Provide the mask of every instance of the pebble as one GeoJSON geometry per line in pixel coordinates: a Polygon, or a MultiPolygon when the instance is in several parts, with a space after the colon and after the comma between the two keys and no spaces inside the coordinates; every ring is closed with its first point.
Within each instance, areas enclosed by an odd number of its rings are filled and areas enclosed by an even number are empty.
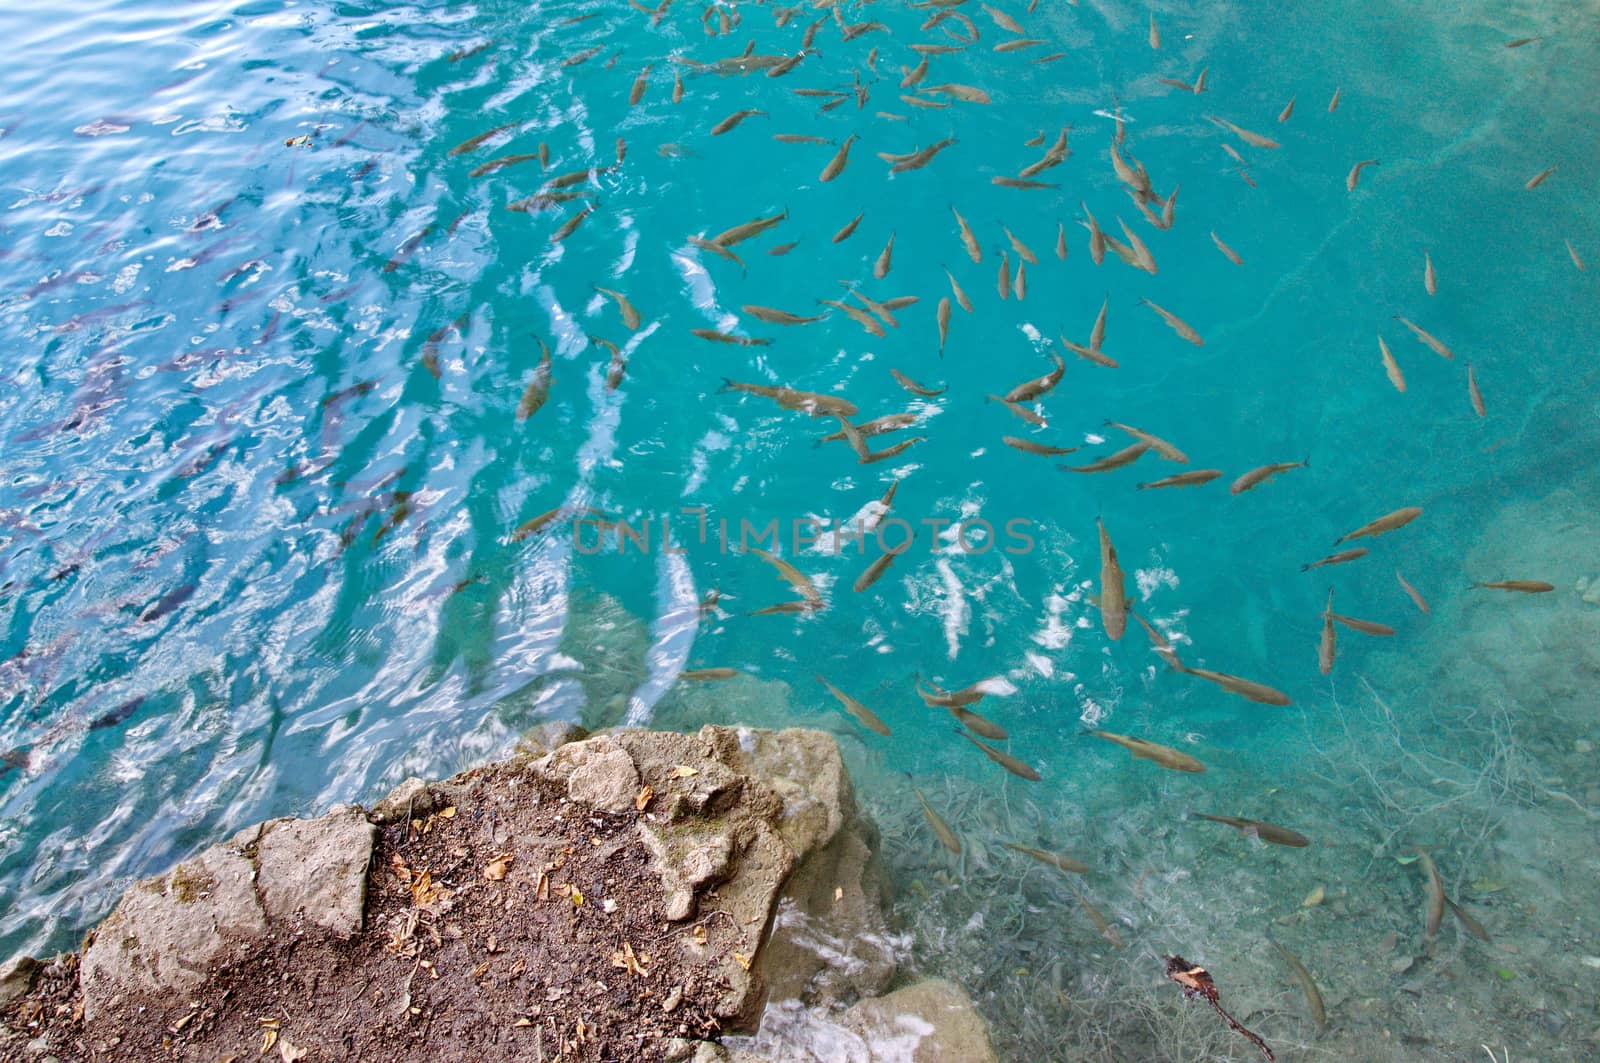
{"type": "Polygon", "coordinates": [[[1593,743],[1587,739],[1580,738],[1574,741],[1574,752],[1581,754],[1589,754],[1593,752],[1595,747],[1593,743]]]}
{"type": "Polygon", "coordinates": [[[1319,905],[1325,900],[1326,894],[1325,889],[1322,885],[1318,885],[1305,897],[1301,903],[1301,908],[1311,908],[1319,905]]]}

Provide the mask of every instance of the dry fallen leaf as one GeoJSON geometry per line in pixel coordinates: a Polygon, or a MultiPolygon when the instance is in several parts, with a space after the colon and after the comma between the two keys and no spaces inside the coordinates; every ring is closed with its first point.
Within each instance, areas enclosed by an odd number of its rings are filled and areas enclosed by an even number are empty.
{"type": "Polygon", "coordinates": [[[285,1038],[279,1041],[278,1048],[283,1063],[298,1063],[307,1057],[308,1051],[295,1046],[285,1038]]]}
{"type": "Polygon", "coordinates": [[[514,854],[508,852],[499,854],[493,857],[483,870],[483,874],[486,879],[492,881],[501,881],[506,877],[509,867],[514,859],[514,854]]]}
{"type": "Polygon", "coordinates": [[[454,818],[457,812],[456,806],[451,805],[437,812],[439,817],[447,820],[454,818]]]}
{"type": "Polygon", "coordinates": [[[749,971],[751,966],[751,958],[735,951],[732,955],[734,960],[746,971],[749,971]]]}
{"type": "Polygon", "coordinates": [[[637,811],[642,811],[646,808],[653,797],[654,793],[653,788],[648,785],[644,785],[639,792],[635,799],[635,806],[637,811]]]}
{"type": "Polygon", "coordinates": [[[699,770],[689,766],[682,765],[678,765],[674,767],[673,777],[678,778],[688,778],[693,777],[699,774],[699,770]]]}

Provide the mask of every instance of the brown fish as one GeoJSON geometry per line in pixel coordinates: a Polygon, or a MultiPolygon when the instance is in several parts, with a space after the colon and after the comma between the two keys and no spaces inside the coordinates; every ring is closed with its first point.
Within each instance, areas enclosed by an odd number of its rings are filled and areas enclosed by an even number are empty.
{"type": "Polygon", "coordinates": [[[887,153],[879,153],[880,158],[891,163],[890,173],[898,173],[919,169],[927,165],[941,151],[957,142],[956,137],[949,137],[930,146],[904,155],[894,155],[887,153]]]}
{"type": "Polygon", "coordinates": [[[550,241],[558,243],[563,241],[572,235],[583,221],[594,211],[593,205],[585,207],[556,230],[550,237],[550,241]]]}
{"type": "Polygon", "coordinates": [[[1429,252],[1425,249],[1424,280],[1425,289],[1430,296],[1436,295],[1437,286],[1436,279],[1436,272],[1429,252]]]}
{"type": "Polygon", "coordinates": [[[843,227],[832,237],[831,242],[836,244],[850,237],[854,232],[864,218],[864,211],[862,211],[843,227]]]}
{"type": "Polygon", "coordinates": [[[1393,636],[1396,630],[1390,626],[1370,621],[1363,620],[1329,612],[1325,615],[1332,621],[1364,634],[1381,637],[1393,636]]]}
{"type": "Polygon", "coordinates": [[[1180,318],[1148,299],[1142,298],[1141,303],[1156,312],[1170,328],[1182,338],[1191,343],[1198,346],[1204,346],[1204,341],[1196,331],[1180,318]]]}
{"type": "Polygon", "coordinates": [[[1335,662],[1337,637],[1331,611],[1332,607],[1333,592],[1330,588],[1327,604],[1322,614],[1323,623],[1318,652],[1319,670],[1323,675],[1329,675],[1335,662]]]}
{"type": "Polygon", "coordinates": [[[1210,235],[1217,248],[1235,265],[1242,265],[1242,258],[1212,230],[1210,235]]]}
{"type": "Polygon", "coordinates": [[[1406,392],[1406,382],[1404,376],[1384,338],[1379,334],[1378,339],[1381,359],[1387,376],[1392,385],[1401,393],[1406,392]]]}
{"type": "Polygon", "coordinates": [[[1558,167],[1552,166],[1531,177],[1525,184],[1525,189],[1531,190],[1537,187],[1553,174],[1558,167]]]}
{"type": "Polygon", "coordinates": [[[1301,566],[1302,572],[1356,560],[1367,555],[1370,551],[1364,547],[1359,547],[1337,552],[1313,563],[1309,563],[1301,566]]]}
{"type": "Polygon", "coordinates": [[[853,416],[859,411],[854,404],[842,398],[779,386],[742,383],[725,378],[721,391],[737,391],[771,399],[787,409],[809,413],[813,416],[823,416],[848,417],[853,416]]]}
{"type": "Polygon", "coordinates": [[[1430,941],[1436,936],[1441,924],[1445,908],[1446,898],[1441,878],[1436,865],[1429,854],[1425,850],[1417,849],[1417,861],[1427,876],[1425,910],[1425,939],[1430,941]]]}
{"type": "Polygon", "coordinates": [[[757,218],[730,228],[711,238],[711,242],[726,248],[764,233],[788,218],[788,211],[784,210],[778,214],[757,218]]]}
{"type": "Polygon", "coordinates": [[[1396,570],[1396,578],[1402,588],[1423,614],[1430,614],[1431,610],[1427,602],[1420,592],[1396,570]]]}
{"type": "Polygon", "coordinates": [[[994,176],[991,180],[992,184],[1002,187],[1024,190],[1035,190],[1060,189],[1060,184],[1003,176],[994,176]]]}
{"type": "Polygon", "coordinates": [[[1285,122],[1291,117],[1295,106],[1296,97],[1292,96],[1280,113],[1277,120],[1281,123],[1285,122]]]}
{"type": "Polygon", "coordinates": [[[1156,653],[1162,657],[1173,668],[1179,670],[1183,668],[1172,642],[1156,627],[1140,615],[1130,611],[1130,613],[1144,630],[1156,653]]]}
{"type": "Polygon", "coordinates": [[[785,143],[814,144],[823,144],[834,143],[828,139],[820,136],[799,134],[775,134],[772,139],[785,143]]]}
{"type": "Polygon", "coordinates": [[[631,330],[638,330],[641,326],[641,318],[638,312],[627,298],[620,292],[601,287],[595,286],[596,291],[612,299],[617,305],[622,317],[625,326],[631,330]]]}
{"type": "Polygon", "coordinates": [[[1468,933],[1486,943],[1490,943],[1491,939],[1484,925],[1472,917],[1453,901],[1447,897],[1446,903],[1451,912],[1456,916],[1468,933]]]}
{"type": "Polygon", "coordinates": [[[1337,108],[1340,102],[1342,93],[1342,87],[1336,87],[1328,105],[1327,109],[1329,113],[1333,113],[1337,108]]]}
{"type": "Polygon", "coordinates": [[[1085,466],[1072,467],[1058,466],[1064,470],[1085,473],[1097,473],[1116,469],[1132,463],[1152,448],[1148,443],[1141,441],[1085,466]]]}
{"type": "Polygon", "coordinates": [[[1125,632],[1128,613],[1124,574],[1118,559],[1116,550],[1102,519],[1097,517],[1101,566],[1100,577],[1100,606],[1104,628],[1108,637],[1113,640],[1120,640],[1125,632]]]}
{"type": "Polygon", "coordinates": [[[800,241],[793,241],[773,248],[768,251],[769,256],[780,257],[788,254],[796,247],[800,241]]]}
{"type": "MultiPolygon", "coordinates": [[[[976,264],[981,264],[983,257],[981,246],[971,228],[959,211],[951,205],[951,209],[958,223],[961,238],[972,261],[976,264]]],[[[964,305],[967,310],[971,308],[964,305]]]]}
{"type": "Polygon", "coordinates": [[[925,54],[917,66],[911,69],[901,68],[906,71],[899,84],[899,88],[912,88],[921,82],[926,77],[931,56],[925,54]]]}
{"type": "Polygon", "coordinates": [[[1476,588],[1501,590],[1528,594],[1552,592],[1555,588],[1549,582],[1522,580],[1504,580],[1492,582],[1476,582],[1471,585],[1476,588]]]}
{"type": "Polygon", "coordinates": [[[911,393],[925,397],[936,397],[945,393],[947,388],[931,389],[921,385],[896,369],[891,368],[890,373],[897,383],[911,393]]]}
{"type": "Polygon", "coordinates": [[[1575,249],[1570,240],[1564,241],[1566,249],[1573,264],[1577,270],[1581,272],[1586,271],[1586,266],[1585,262],[1577,250],[1575,249]]]}
{"type": "Polygon", "coordinates": [[[694,329],[690,332],[698,337],[709,341],[741,346],[766,346],[772,343],[772,339],[744,337],[710,329],[694,329]]]}
{"type": "Polygon", "coordinates": [[[678,679],[692,681],[708,681],[729,679],[741,674],[739,669],[728,667],[710,667],[706,668],[687,670],[679,673],[678,679]]]}
{"type": "Polygon", "coordinates": [[[827,315],[801,316],[785,311],[753,304],[747,304],[740,307],[743,311],[760,320],[769,323],[790,326],[802,325],[816,322],[824,319],[827,315]]]}
{"type": "Polygon", "coordinates": [[[1405,526],[1421,515],[1422,511],[1420,507],[1411,506],[1398,509],[1373,520],[1352,532],[1335,539],[1335,545],[1352,539],[1364,537],[1373,537],[1405,526]]]}
{"type": "Polygon", "coordinates": [[[852,587],[855,592],[863,592],[877,582],[887,570],[899,553],[890,551],[882,554],[870,564],[866,570],[858,577],[852,587]]]}
{"type": "Polygon", "coordinates": [[[873,273],[875,278],[881,280],[885,278],[892,267],[892,256],[895,238],[895,234],[892,230],[883,249],[874,264],[873,273]]]}
{"type": "Polygon", "coordinates": [[[1182,667],[1178,670],[1213,683],[1226,691],[1256,703],[1283,706],[1291,705],[1291,699],[1284,693],[1264,684],[1225,673],[1199,668],[1182,667]]]}
{"type": "Polygon", "coordinates": [[[1309,467],[1309,459],[1298,462],[1273,463],[1253,469],[1240,476],[1230,487],[1230,493],[1237,495],[1254,488],[1277,474],[1294,469],[1309,467]]]}
{"type": "Polygon", "coordinates": [[[957,303],[965,312],[973,313],[973,306],[966,294],[949,270],[944,268],[957,303]]]}
{"type": "Polygon", "coordinates": [[[1042,777],[1035,769],[1013,756],[995,748],[973,737],[964,731],[957,730],[957,733],[981,750],[989,759],[1011,774],[1028,781],[1042,781],[1042,777]]]}
{"type": "Polygon", "coordinates": [[[953,854],[960,856],[962,847],[960,840],[943,819],[936,813],[920,790],[914,786],[914,792],[918,798],[924,813],[937,838],[944,847],[953,854]]]}
{"type": "Polygon", "coordinates": [[[1281,147],[1279,143],[1264,136],[1252,132],[1225,120],[1211,115],[1204,115],[1207,119],[1234,134],[1251,146],[1266,149],[1277,149],[1281,147]]]}
{"type": "Polygon", "coordinates": [[[936,310],[936,318],[939,335],[939,348],[941,356],[946,345],[951,314],[951,304],[950,297],[941,297],[936,310]]]}
{"type": "Polygon", "coordinates": [[[886,335],[883,326],[868,313],[861,309],[835,300],[819,299],[818,303],[839,310],[858,323],[868,333],[881,338],[886,335]]]}
{"type": "Polygon", "coordinates": [[[918,443],[925,441],[925,437],[918,436],[893,445],[881,451],[875,451],[862,456],[858,460],[858,464],[869,464],[888,460],[897,456],[918,443]]]}
{"type": "Polygon", "coordinates": [[[1068,251],[1064,223],[1058,221],[1058,231],[1055,249],[1058,259],[1063,260],[1067,259],[1068,251]]]}
{"type": "Polygon", "coordinates": [[[948,712],[975,734],[997,741],[1006,741],[1010,737],[1003,728],[975,712],[962,706],[947,706],[948,712]]]}
{"type": "Polygon", "coordinates": [[[523,123],[519,121],[503,124],[468,138],[448,151],[446,155],[455,156],[472,152],[488,140],[504,132],[520,127],[523,123]]]}
{"type": "Polygon", "coordinates": [[[1018,402],[1029,402],[1050,391],[1057,385],[1064,375],[1066,364],[1059,356],[1052,353],[1051,356],[1056,363],[1056,369],[1040,377],[1029,380],[1011,389],[1004,397],[1007,401],[1018,402]]]}
{"type": "Polygon", "coordinates": [[[1086,219],[1084,223],[1090,234],[1090,253],[1091,259],[1095,265],[1100,265],[1103,260],[1106,246],[1105,237],[1095,217],[1088,209],[1086,204],[1080,203],[1086,219]]]}
{"type": "Polygon", "coordinates": [[[1326,1030],[1328,1023],[1325,1006],[1321,994],[1310,973],[1299,959],[1275,940],[1269,937],[1269,941],[1278,952],[1288,966],[1306,998],[1309,1011],[1314,1023],[1319,1030],[1326,1030]]]}
{"type": "Polygon", "coordinates": [[[880,735],[887,736],[891,735],[891,730],[878,716],[856,699],[847,694],[818,674],[815,678],[841,703],[846,712],[864,726],[880,735]]]}
{"type": "Polygon", "coordinates": [[[1043,444],[1037,442],[1007,435],[1002,437],[1002,442],[1006,445],[1023,452],[1044,456],[1060,456],[1072,453],[1080,449],[1076,447],[1062,447],[1043,444]]]}
{"type": "MultiPolygon", "coordinates": [[[[857,433],[862,437],[869,437],[896,431],[915,424],[919,416],[914,413],[900,413],[883,416],[854,426],[857,433]]],[[[842,430],[824,437],[818,442],[830,442],[846,440],[846,433],[842,430]]]]}
{"type": "Polygon", "coordinates": [[[921,86],[920,92],[937,95],[946,95],[963,102],[979,104],[989,104],[991,100],[990,96],[984,91],[973,86],[956,83],[946,83],[942,84],[921,86]]]}
{"type": "Polygon", "coordinates": [[[546,344],[540,338],[541,359],[518,404],[516,418],[520,422],[535,414],[546,402],[550,386],[553,382],[551,354],[546,344]]]}
{"type": "Polygon", "coordinates": [[[1125,944],[1119,933],[1100,911],[1087,898],[1074,884],[1073,889],[1080,906],[1106,940],[1116,948],[1124,948],[1125,944]]]}
{"type": "Polygon", "coordinates": [[[1420,340],[1436,353],[1447,359],[1454,359],[1454,353],[1448,346],[1429,333],[1402,316],[1397,315],[1395,319],[1404,325],[1420,340]]]}
{"type": "Polygon", "coordinates": [[[987,4],[980,3],[980,7],[995,23],[997,27],[1008,32],[1021,35],[1025,32],[1022,26],[1007,14],[987,4]]]}
{"type": "Polygon", "coordinates": [[[820,592],[810,578],[796,568],[793,564],[762,549],[753,547],[749,550],[775,567],[781,578],[790,583],[806,602],[820,605],[822,601],[820,592]]]}
{"type": "Polygon", "coordinates": [[[1166,488],[1178,488],[1203,485],[1223,476],[1222,470],[1211,469],[1188,471],[1154,481],[1136,484],[1136,488],[1140,490],[1166,488]]]}
{"type": "Polygon", "coordinates": [[[819,179],[823,182],[830,182],[841,174],[848,164],[848,157],[850,148],[859,137],[852,132],[846,139],[836,153],[822,171],[819,179]]]}
{"type": "Polygon", "coordinates": [[[1007,228],[1001,226],[1012,247],[1022,259],[1031,264],[1038,265],[1039,260],[1033,252],[1007,228]]]}
{"type": "Polygon", "coordinates": [[[636,106],[641,101],[648,86],[648,76],[652,68],[651,64],[646,64],[637,76],[630,90],[629,101],[630,106],[636,106]]]}
{"type": "Polygon", "coordinates": [[[1238,817],[1209,815],[1201,813],[1191,813],[1197,818],[1234,827],[1247,835],[1256,837],[1264,842],[1293,847],[1304,847],[1310,844],[1309,839],[1296,831],[1255,820],[1238,817]]]}
{"type": "Polygon", "coordinates": [[[1380,164],[1378,159],[1365,159],[1354,164],[1348,173],[1346,181],[1347,191],[1354,191],[1357,187],[1362,169],[1368,166],[1380,164]]]}
{"type": "Polygon", "coordinates": [[[1058,852],[1010,843],[1001,843],[1004,847],[1029,857],[1041,863],[1055,867],[1062,872],[1074,874],[1089,874],[1090,868],[1086,865],[1058,852]]]}
{"type": "Polygon", "coordinates": [[[1467,368],[1467,381],[1470,401],[1473,409],[1477,416],[1481,418],[1486,416],[1486,408],[1484,400],[1478,385],[1473,367],[1469,364],[1467,368]]]}
{"type": "Polygon", "coordinates": [[[1190,460],[1186,454],[1165,440],[1135,427],[1108,420],[1104,422],[1106,426],[1117,429],[1146,444],[1163,458],[1181,464],[1188,464],[1190,460]]]}
{"type": "Polygon", "coordinates": [[[992,680],[985,679],[956,691],[946,691],[931,683],[926,691],[918,680],[915,688],[917,693],[928,706],[935,707],[963,707],[978,703],[986,696],[985,685],[992,680]]]}
{"type": "Polygon", "coordinates": [[[1087,733],[1125,747],[1136,759],[1148,759],[1164,768],[1181,772],[1200,773],[1207,771],[1205,766],[1195,758],[1180,751],[1142,739],[1099,730],[1092,730],[1087,733]]]}
{"type": "Polygon", "coordinates": [[[520,542],[541,533],[558,520],[598,514],[599,511],[586,507],[570,507],[564,506],[549,510],[517,526],[509,537],[512,543],[520,542]]]}
{"type": "Polygon", "coordinates": [[[1001,256],[997,280],[997,291],[1000,299],[1004,300],[1009,297],[1011,288],[1011,276],[1007,252],[1003,250],[1001,256]]]}
{"type": "Polygon", "coordinates": [[[1506,42],[1505,47],[1509,49],[1519,48],[1529,44],[1537,42],[1544,38],[1536,36],[1516,39],[1506,42]]]}
{"type": "Polygon", "coordinates": [[[479,165],[469,172],[469,178],[477,178],[510,166],[538,159],[539,153],[520,153],[498,157],[479,165]]]}

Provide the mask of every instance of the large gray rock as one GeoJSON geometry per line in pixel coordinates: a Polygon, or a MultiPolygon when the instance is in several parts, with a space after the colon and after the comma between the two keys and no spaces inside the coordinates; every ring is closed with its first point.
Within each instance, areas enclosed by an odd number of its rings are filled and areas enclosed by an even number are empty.
{"type": "Polygon", "coordinates": [[[871,1060],[898,1063],[997,1063],[986,1024],[967,995],[955,985],[942,979],[930,979],[857,1004],[841,1016],[841,1024],[859,1034],[868,1047],[871,1060]]]}
{"type": "Polygon", "coordinates": [[[4,1007],[31,990],[35,976],[43,965],[31,956],[22,955],[14,958],[0,965],[0,1007],[4,1007]]]}
{"type": "Polygon", "coordinates": [[[376,830],[359,807],[341,806],[318,820],[279,820],[268,825],[256,849],[261,898],[269,921],[287,921],[298,915],[344,939],[354,935],[362,927],[368,871],[376,830]]]}

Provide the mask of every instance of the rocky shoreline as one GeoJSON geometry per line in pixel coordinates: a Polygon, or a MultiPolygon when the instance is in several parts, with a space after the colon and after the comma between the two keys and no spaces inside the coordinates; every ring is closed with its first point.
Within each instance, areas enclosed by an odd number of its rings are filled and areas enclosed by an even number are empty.
{"type": "Polygon", "coordinates": [[[340,805],[316,820],[268,820],[132,888],[77,952],[46,963],[22,956],[0,968],[0,1058],[23,1060],[428,1060],[682,1060],[757,1063],[768,1057],[721,1044],[724,1035],[754,1032],[766,1011],[813,1032],[815,1058],[978,1063],[994,1058],[983,1022],[962,990],[940,980],[896,985],[903,943],[886,925],[875,829],[860,814],[836,744],[829,735],[809,730],[762,731],[707,726],[694,735],[626,729],[593,736],[554,730],[525,754],[435,783],[410,779],[371,809],[340,805]]]}

